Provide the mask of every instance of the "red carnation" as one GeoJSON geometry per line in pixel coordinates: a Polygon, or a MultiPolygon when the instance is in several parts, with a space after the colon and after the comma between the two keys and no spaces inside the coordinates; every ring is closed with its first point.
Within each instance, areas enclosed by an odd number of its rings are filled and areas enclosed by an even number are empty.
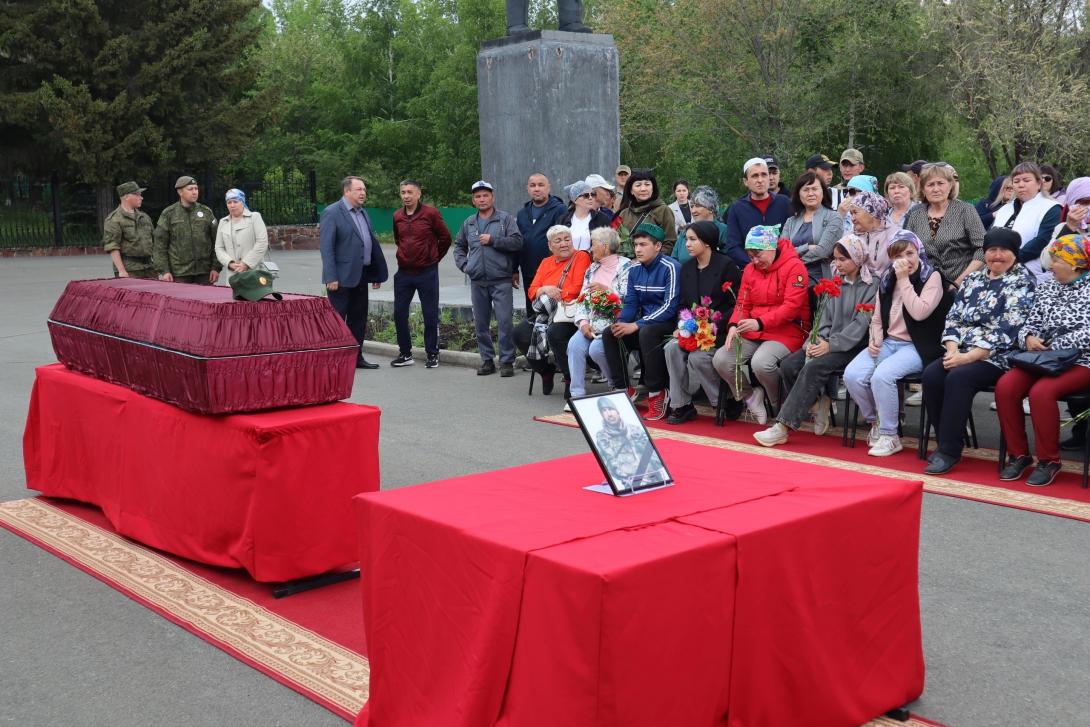
{"type": "Polygon", "coordinates": [[[731,290],[733,285],[732,281],[727,281],[722,284],[721,289],[722,292],[727,292],[731,290]]]}
{"type": "Polygon", "coordinates": [[[861,303],[856,306],[855,311],[857,313],[862,312],[867,313],[871,313],[875,310],[875,306],[871,304],[861,303]]]}

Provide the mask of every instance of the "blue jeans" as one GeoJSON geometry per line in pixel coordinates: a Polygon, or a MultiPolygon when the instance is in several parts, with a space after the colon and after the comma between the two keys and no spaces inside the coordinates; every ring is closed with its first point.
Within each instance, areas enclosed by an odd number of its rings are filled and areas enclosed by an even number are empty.
{"type": "Polygon", "coordinates": [[[886,337],[883,342],[877,359],[865,348],[846,367],[844,377],[846,388],[858,406],[865,420],[871,424],[878,420],[880,433],[884,435],[897,435],[898,431],[900,409],[897,385],[899,379],[922,371],[922,362],[913,344],[909,341],[902,341],[886,337]]]}
{"type": "Polygon", "coordinates": [[[513,335],[513,315],[512,282],[508,280],[503,282],[489,283],[471,283],[471,296],[477,342],[480,355],[483,361],[491,361],[495,354],[490,328],[493,311],[497,322],[500,349],[499,360],[501,364],[513,364],[515,357],[515,345],[513,335]]]}
{"type": "Polygon", "coordinates": [[[570,393],[572,397],[585,395],[586,360],[588,355],[599,367],[608,382],[613,380],[610,375],[602,338],[589,339],[578,329],[568,342],[567,350],[568,364],[570,376],[570,393]]]}

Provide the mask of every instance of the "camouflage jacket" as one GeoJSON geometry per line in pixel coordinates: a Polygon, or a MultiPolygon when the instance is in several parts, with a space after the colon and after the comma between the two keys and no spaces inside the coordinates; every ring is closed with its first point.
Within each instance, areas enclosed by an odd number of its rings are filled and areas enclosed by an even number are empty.
{"type": "Polygon", "coordinates": [[[175,276],[206,275],[210,269],[221,270],[222,266],[215,255],[216,218],[210,208],[197,202],[188,209],[178,202],[166,208],[160,216],[154,235],[154,264],[159,273],[170,273],[175,276]]]}
{"type": "Polygon", "coordinates": [[[103,247],[106,252],[119,251],[123,259],[123,263],[130,274],[149,272],[155,270],[151,260],[154,242],[154,226],[150,217],[138,209],[133,216],[126,214],[119,205],[104,221],[103,240],[103,247]]]}
{"type": "Polygon", "coordinates": [[[594,436],[597,448],[605,464],[616,481],[626,486],[631,485],[628,481],[634,474],[649,443],[647,435],[640,428],[621,424],[620,427],[604,427],[594,436]]]}

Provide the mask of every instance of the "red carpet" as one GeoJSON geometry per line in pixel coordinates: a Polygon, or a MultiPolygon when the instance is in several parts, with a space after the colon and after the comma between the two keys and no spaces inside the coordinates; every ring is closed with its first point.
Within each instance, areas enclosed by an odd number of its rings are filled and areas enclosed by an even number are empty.
{"type": "MultiPolygon", "coordinates": [[[[73,502],[36,497],[0,503],[0,525],[86,572],[176,624],[351,722],[368,699],[369,667],[365,654],[359,584],[354,580],[282,599],[273,599],[269,585],[256,584],[243,572],[209,567],[153,551],[116,535],[97,508],[73,502]]],[[[913,716],[907,723],[883,717],[863,727],[944,727],[940,724],[913,716]]]]}
{"type": "MultiPolygon", "coordinates": [[[[893,456],[881,458],[867,456],[866,431],[861,429],[856,448],[842,447],[840,429],[832,429],[821,438],[808,431],[792,432],[788,444],[767,448],[757,444],[752,435],[766,427],[745,421],[730,421],[718,428],[710,416],[700,416],[696,420],[677,426],[668,425],[664,421],[646,422],[653,436],[733,448],[777,458],[812,460],[815,464],[867,471],[878,475],[894,472],[899,476],[909,473],[923,481],[927,492],[968,499],[1090,522],[1090,489],[1081,488],[1081,464],[1068,462],[1053,484],[1045,488],[1028,487],[1022,482],[1001,482],[997,475],[997,453],[988,449],[966,450],[960,463],[949,474],[939,477],[922,474],[925,462],[916,458],[915,438],[904,437],[905,450],[893,456]]],[[[577,426],[573,415],[561,414],[534,418],[542,422],[573,427],[577,426]]]]}

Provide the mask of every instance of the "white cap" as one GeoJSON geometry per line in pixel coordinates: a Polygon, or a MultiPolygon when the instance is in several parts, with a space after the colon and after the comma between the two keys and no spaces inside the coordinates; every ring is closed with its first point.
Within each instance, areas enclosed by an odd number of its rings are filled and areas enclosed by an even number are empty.
{"type": "Polygon", "coordinates": [[[765,159],[761,157],[754,157],[746,161],[743,166],[743,175],[745,176],[748,172],[749,169],[758,164],[767,166],[767,163],[765,159]]]}
{"type": "Polygon", "coordinates": [[[494,191],[493,185],[485,180],[479,180],[474,182],[471,188],[471,193],[475,192],[479,190],[484,189],[491,191],[494,191]]]}
{"type": "Polygon", "coordinates": [[[602,175],[596,174],[592,174],[586,177],[585,182],[588,185],[593,188],[604,188],[614,192],[615,186],[609,183],[602,175]]]}

